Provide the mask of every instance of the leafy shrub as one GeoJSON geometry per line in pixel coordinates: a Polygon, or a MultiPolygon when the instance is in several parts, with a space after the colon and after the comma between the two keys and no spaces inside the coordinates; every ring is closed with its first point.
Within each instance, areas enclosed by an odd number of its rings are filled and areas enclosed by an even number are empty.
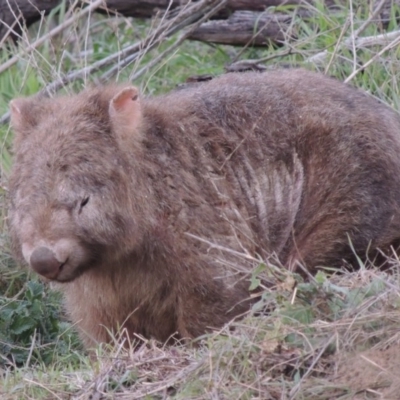
{"type": "Polygon", "coordinates": [[[11,298],[5,297],[0,297],[0,364],[9,364],[18,365],[40,361],[46,363],[52,362],[54,355],[63,355],[69,353],[72,347],[77,347],[78,339],[72,331],[68,323],[62,320],[62,309],[60,299],[60,294],[51,290],[43,283],[37,280],[30,280],[17,295],[11,298]]]}

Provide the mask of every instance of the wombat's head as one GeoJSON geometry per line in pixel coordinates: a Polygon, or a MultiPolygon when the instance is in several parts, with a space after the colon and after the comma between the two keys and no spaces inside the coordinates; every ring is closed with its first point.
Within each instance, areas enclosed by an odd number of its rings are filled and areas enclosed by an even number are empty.
{"type": "MultiPolygon", "coordinates": [[[[132,190],[135,186],[135,172],[127,154],[135,158],[135,146],[140,146],[140,134],[141,114],[137,90],[133,88],[104,87],[97,89],[91,89],[74,96],[67,96],[51,99],[40,97],[13,100],[10,105],[12,126],[15,132],[14,147],[15,158],[9,186],[10,192],[9,226],[14,249],[17,256],[22,257],[38,273],[49,279],[60,281],[71,281],[86,270],[111,259],[115,260],[124,253],[132,251],[140,238],[140,211],[137,207],[137,198],[132,199],[132,190]]],[[[145,203],[144,199],[138,202],[145,203]]]]}

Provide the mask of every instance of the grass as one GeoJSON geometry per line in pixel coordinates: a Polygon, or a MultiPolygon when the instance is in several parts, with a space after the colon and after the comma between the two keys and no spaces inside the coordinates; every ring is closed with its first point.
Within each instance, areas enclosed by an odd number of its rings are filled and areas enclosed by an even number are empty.
{"type": "MultiPolygon", "coordinates": [[[[12,163],[11,148],[12,135],[6,123],[0,127],[1,159],[0,258],[0,396],[4,399],[157,399],[372,399],[377,398],[397,399],[400,388],[397,373],[400,360],[398,328],[400,324],[399,263],[394,258],[392,269],[386,272],[362,266],[359,271],[335,273],[319,272],[311,281],[304,281],[300,276],[269,266],[274,285],[263,292],[262,300],[244,320],[233,322],[218,332],[201,338],[191,345],[166,346],[144,339],[136,351],[123,349],[117,344],[111,347],[99,346],[96,357],[89,357],[82,349],[73,328],[65,318],[58,294],[12,262],[5,225],[7,176],[12,163]]],[[[372,17],[369,2],[356,1],[333,12],[318,2],[313,9],[313,17],[304,22],[299,16],[294,17],[291,37],[280,47],[242,49],[186,41],[133,81],[146,94],[153,95],[171,90],[190,76],[204,74],[218,75],[224,72],[224,66],[238,59],[264,59],[267,69],[283,65],[299,65],[324,72],[341,80],[351,79],[349,83],[364,90],[396,109],[400,110],[400,47],[396,46],[381,54],[381,49],[388,44],[357,45],[359,38],[378,38],[385,33],[400,30],[397,21],[398,9],[394,6],[385,24],[372,17]],[[358,37],[353,34],[369,21],[358,37]]],[[[0,67],[17,55],[18,61],[0,73],[0,116],[7,113],[9,99],[36,93],[64,74],[92,65],[131,44],[150,36],[157,26],[145,21],[94,16],[76,19],[71,27],[46,40],[32,52],[27,51],[28,45],[65,21],[67,10],[63,2],[57,11],[28,30],[18,46],[11,44],[0,51],[0,67]]],[[[125,81],[178,41],[179,32],[147,52],[142,51],[134,63],[120,68],[114,79],[125,81]]],[[[72,82],[61,91],[75,90],[102,79],[110,65],[72,82]]],[[[260,284],[257,275],[266,273],[262,265],[254,270],[252,285],[256,289],[260,284]]],[[[291,7],[282,7],[275,10],[289,12],[291,7]]]]}

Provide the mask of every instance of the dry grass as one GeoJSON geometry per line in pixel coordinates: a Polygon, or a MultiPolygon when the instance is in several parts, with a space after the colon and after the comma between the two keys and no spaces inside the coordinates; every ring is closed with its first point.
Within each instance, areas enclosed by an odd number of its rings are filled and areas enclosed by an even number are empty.
{"type": "Polygon", "coordinates": [[[268,312],[250,315],[192,343],[165,346],[139,337],[135,349],[131,345],[128,349],[120,343],[108,348],[97,348],[95,357],[85,358],[78,369],[56,373],[53,369],[26,368],[19,371],[19,378],[8,371],[3,382],[2,399],[38,398],[109,399],[292,399],[350,399],[357,398],[396,399],[400,383],[397,371],[400,364],[399,330],[400,320],[400,297],[399,272],[397,267],[387,272],[364,268],[357,272],[338,274],[328,279],[321,273],[315,283],[304,282],[297,276],[285,273],[268,292],[264,304],[268,306],[268,312]],[[293,287],[294,278],[300,283],[293,287]]]}
{"type": "Polygon", "coordinates": [[[99,372],[82,390],[79,398],[85,398],[98,392],[105,398],[126,399],[139,399],[149,395],[155,398],[202,399],[218,398],[257,399],[322,399],[351,398],[355,395],[375,391],[377,397],[393,394],[400,383],[396,367],[400,364],[399,333],[398,328],[400,321],[400,292],[397,271],[389,274],[372,270],[363,270],[356,273],[347,273],[333,277],[321,284],[312,285],[303,283],[303,288],[289,290],[283,289],[285,282],[281,282],[270,291],[280,290],[281,299],[276,298],[275,310],[264,315],[255,317],[250,315],[242,321],[234,322],[219,332],[199,340],[196,347],[181,346],[159,347],[153,342],[144,342],[137,351],[124,352],[118,351],[105,358],[99,357],[99,372]],[[376,371],[385,371],[384,377],[369,379],[376,371]],[[337,310],[336,318],[332,321],[333,309],[337,310]],[[376,385],[384,379],[385,386],[376,385]],[[315,315],[309,316],[309,306],[315,315]],[[360,359],[356,364],[354,353],[360,359]],[[379,355],[385,351],[385,359],[379,355]],[[352,374],[343,374],[351,369],[352,374]],[[296,290],[300,297],[294,295],[296,290]]]}
{"type": "MultiPolygon", "coordinates": [[[[116,342],[114,346],[96,348],[96,357],[85,354],[68,333],[71,328],[64,320],[57,329],[57,347],[39,340],[36,328],[26,342],[19,341],[11,346],[21,347],[27,356],[18,362],[8,354],[1,354],[0,397],[5,400],[28,399],[291,399],[399,399],[400,335],[399,261],[393,258],[391,269],[385,272],[361,265],[358,272],[321,272],[307,280],[276,267],[256,268],[251,284],[263,292],[262,300],[246,317],[194,342],[167,346],[140,338],[127,348],[116,342]],[[263,288],[257,278],[259,274],[268,274],[270,288],[263,288]]],[[[130,19],[94,17],[87,12],[70,13],[64,8],[65,18],[53,15],[24,34],[18,47],[11,46],[0,53],[0,113],[3,122],[7,120],[7,103],[12,97],[31,94],[39,91],[72,90],[93,82],[110,79],[123,80],[132,79],[148,94],[168,90],[192,75],[222,73],[226,64],[245,59],[269,69],[279,65],[301,65],[328,73],[368,91],[382,101],[398,109],[400,97],[399,29],[394,8],[386,23],[380,19],[380,1],[374,11],[367,2],[358,1],[345,6],[335,14],[329,12],[319,3],[313,9],[314,16],[307,23],[295,16],[286,41],[280,49],[241,49],[184,42],[183,38],[192,28],[193,15],[205,10],[199,3],[190,5],[172,21],[161,18],[149,24],[130,19]],[[177,32],[178,23],[187,30],[177,32]],[[68,30],[59,28],[68,25],[68,30]]],[[[0,321],[7,304],[30,304],[25,296],[29,291],[28,277],[12,264],[4,224],[6,212],[2,199],[0,221],[1,228],[0,279],[0,321]]],[[[6,124],[0,127],[1,141],[1,196],[6,192],[8,171],[11,165],[10,144],[11,135],[6,124]]],[[[35,297],[54,310],[59,304],[45,288],[35,297]]],[[[207,5],[206,12],[213,12],[221,3],[214,1],[207,5]]]]}

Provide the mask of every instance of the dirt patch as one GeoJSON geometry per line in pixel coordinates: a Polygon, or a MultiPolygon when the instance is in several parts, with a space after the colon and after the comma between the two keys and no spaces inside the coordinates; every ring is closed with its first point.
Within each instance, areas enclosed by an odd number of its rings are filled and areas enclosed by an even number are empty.
{"type": "Polygon", "coordinates": [[[375,399],[396,400],[400,400],[400,345],[394,345],[386,349],[373,349],[358,353],[339,355],[337,359],[337,371],[335,375],[335,383],[348,387],[353,395],[352,399],[358,400],[365,399],[375,399]]]}

